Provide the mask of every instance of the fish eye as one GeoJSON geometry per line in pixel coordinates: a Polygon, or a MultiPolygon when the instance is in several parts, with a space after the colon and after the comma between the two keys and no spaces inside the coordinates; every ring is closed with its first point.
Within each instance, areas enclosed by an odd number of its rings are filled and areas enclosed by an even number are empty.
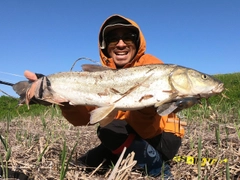
{"type": "Polygon", "coordinates": [[[202,74],[202,79],[207,79],[207,75],[206,74],[202,74]]]}

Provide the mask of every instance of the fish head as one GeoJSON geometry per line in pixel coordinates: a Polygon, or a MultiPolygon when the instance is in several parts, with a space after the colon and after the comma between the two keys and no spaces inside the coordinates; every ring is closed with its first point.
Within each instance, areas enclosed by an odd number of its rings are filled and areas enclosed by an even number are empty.
{"type": "Polygon", "coordinates": [[[208,75],[209,74],[202,73],[193,69],[185,68],[184,67],[180,67],[173,71],[169,80],[172,82],[170,82],[175,91],[177,91],[180,96],[195,96],[207,98],[213,95],[221,93],[224,89],[224,84],[220,81],[212,76],[208,75]]]}

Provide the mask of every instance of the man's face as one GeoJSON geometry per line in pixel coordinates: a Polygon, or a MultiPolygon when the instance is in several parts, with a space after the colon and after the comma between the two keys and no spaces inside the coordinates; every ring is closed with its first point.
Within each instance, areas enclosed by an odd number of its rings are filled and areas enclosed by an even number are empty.
{"type": "Polygon", "coordinates": [[[110,57],[113,58],[114,61],[117,67],[117,68],[121,68],[132,60],[136,53],[136,43],[137,35],[130,30],[125,28],[126,29],[122,28],[121,29],[117,29],[112,31],[108,34],[106,39],[107,43],[107,50],[110,57]]]}

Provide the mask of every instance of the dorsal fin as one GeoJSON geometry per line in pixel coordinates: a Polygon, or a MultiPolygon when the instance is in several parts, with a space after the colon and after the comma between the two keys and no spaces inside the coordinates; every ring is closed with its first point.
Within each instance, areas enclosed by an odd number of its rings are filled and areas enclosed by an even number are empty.
{"type": "Polygon", "coordinates": [[[110,68],[101,66],[101,65],[88,64],[84,64],[80,67],[82,67],[83,71],[92,72],[101,71],[110,70],[110,68]]]}

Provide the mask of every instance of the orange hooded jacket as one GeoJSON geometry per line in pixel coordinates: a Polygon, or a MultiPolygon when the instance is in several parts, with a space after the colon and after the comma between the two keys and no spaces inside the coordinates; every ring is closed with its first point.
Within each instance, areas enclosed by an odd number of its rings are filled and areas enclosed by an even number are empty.
{"type": "MultiPolygon", "coordinates": [[[[144,139],[152,138],[160,134],[164,131],[173,133],[179,137],[183,137],[184,133],[184,129],[179,123],[179,119],[175,114],[171,114],[167,116],[160,116],[156,113],[156,109],[153,107],[148,107],[143,109],[134,111],[119,111],[115,119],[126,120],[131,127],[144,139]]],[[[139,29],[139,47],[136,55],[132,61],[124,66],[124,68],[135,66],[139,66],[149,64],[162,64],[163,62],[159,59],[149,54],[145,54],[146,46],[146,42],[144,37],[138,25],[133,21],[122,16],[118,15],[113,15],[108,18],[103,24],[100,30],[99,37],[99,47],[101,46],[102,40],[102,29],[106,26],[106,22],[110,19],[117,17],[117,18],[121,18],[128,22],[134,26],[139,29]]],[[[72,106],[68,105],[60,107],[62,111],[63,116],[71,123],[76,126],[85,125],[89,123],[90,116],[89,112],[96,107],[82,106],[72,106]]],[[[117,69],[116,68],[115,64],[112,58],[109,58],[104,55],[103,51],[100,47],[100,57],[102,65],[109,67],[113,69],[117,69]]]]}

